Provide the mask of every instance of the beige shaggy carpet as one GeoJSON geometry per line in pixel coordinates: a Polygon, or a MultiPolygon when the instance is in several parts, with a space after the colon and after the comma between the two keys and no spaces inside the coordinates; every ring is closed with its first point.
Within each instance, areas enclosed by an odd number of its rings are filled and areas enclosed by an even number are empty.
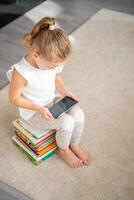
{"type": "Polygon", "coordinates": [[[64,68],[63,75],[65,81],[67,85],[78,97],[80,102],[79,104],[84,110],[86,117],[85,126],[83,136],[80,144],[92,154],[92,162],[90,166],[77,169],[72,169],[56,156],[52,157],[43,164],[37,167],[33,165],[31,161],[12,144],[11,137],[13,135],[11,121],[18,117],[17,109],[8,102],[7,91],[8,87],[1,91],[0,96],[0,179],[35,200],[87,200],[134,200],[134,106],[134,17],[126,14],[105,9],[102,9],[72,34],[75,39],[73,44],[75,51],[71,59],[64,68]]]}

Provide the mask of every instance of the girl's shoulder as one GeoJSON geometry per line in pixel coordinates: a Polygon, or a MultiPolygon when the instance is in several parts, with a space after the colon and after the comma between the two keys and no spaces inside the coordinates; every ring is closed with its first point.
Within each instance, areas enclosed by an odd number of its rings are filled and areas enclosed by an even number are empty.
{"type": "Polygon", "coordinates": [[[10,82],[12,77],[13,71],[15,68],[17,71],[25,80],[29,81],[30,77],[29,77],[31,69],[31,68],[28,67],[26,62],[25,61],[24,56],[21,60],[11,66],[10,68],[6,73],[8,79],[10,82]]]}

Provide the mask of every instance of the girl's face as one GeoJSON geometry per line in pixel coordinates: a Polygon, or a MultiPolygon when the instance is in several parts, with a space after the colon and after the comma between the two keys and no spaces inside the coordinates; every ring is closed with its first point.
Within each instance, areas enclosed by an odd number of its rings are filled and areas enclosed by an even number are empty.
{"type": "Polygon", "coordinates": [[[49,61],[48,61],[43,57],[36,54],[34,57],[35,62],[39,69],[45,70],[52,69],[53,69],[60,65],[64,65],[66,61],[67,60],[65,60],[61,62],[54,62],[56,63],[49,61]]]}

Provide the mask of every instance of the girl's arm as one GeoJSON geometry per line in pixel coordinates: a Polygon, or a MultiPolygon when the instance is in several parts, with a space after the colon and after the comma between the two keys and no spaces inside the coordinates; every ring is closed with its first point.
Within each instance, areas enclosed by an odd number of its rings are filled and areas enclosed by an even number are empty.
{"type": "Polygon", "coordinates": [[[24,88],[27,83],[27,81],[18,73],[16,69],[14,69],[10,85],[9,90],[9,96],[10,102],[18,107],[26,108],[31,110],[35,110],[38,111],[41,107],[38,105],[26,99],[21,96],[22,89],[24,88]]]}
{"type": "Polygon", "coordinates": [[[65,86],[64,84],[60,73],[57,73],[56,76],[56,88],[64,97],[68,91],[68,90],[65,86]]]}
{"type": "Polygon", "coordinates": [[[61,73],[57,73],[56,76],[56,89],[64,96],[69,96],[77,100],[78,100],[76,96],[68,89],[67,88],[64,83],[61,76],[61,73]]]}

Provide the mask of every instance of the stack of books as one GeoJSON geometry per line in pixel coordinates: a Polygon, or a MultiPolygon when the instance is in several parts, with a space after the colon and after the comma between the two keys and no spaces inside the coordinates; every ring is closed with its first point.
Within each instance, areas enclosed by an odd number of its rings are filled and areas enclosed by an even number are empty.
{"type": "Polygon", "coordinates": [[[13,129],[15,133],[15,134],[12,138],[13,143],[32,160],[35,165],[37,165],[43,161],[49,158],[56,153],[57,147],[57,146],[55,138],[56,129],[49,130],[45,131],[44,130],[31,127],[31,126],[21,119],[19,119],[21,118],[17,119],[12,122],[13,124],[13,129]]]}

